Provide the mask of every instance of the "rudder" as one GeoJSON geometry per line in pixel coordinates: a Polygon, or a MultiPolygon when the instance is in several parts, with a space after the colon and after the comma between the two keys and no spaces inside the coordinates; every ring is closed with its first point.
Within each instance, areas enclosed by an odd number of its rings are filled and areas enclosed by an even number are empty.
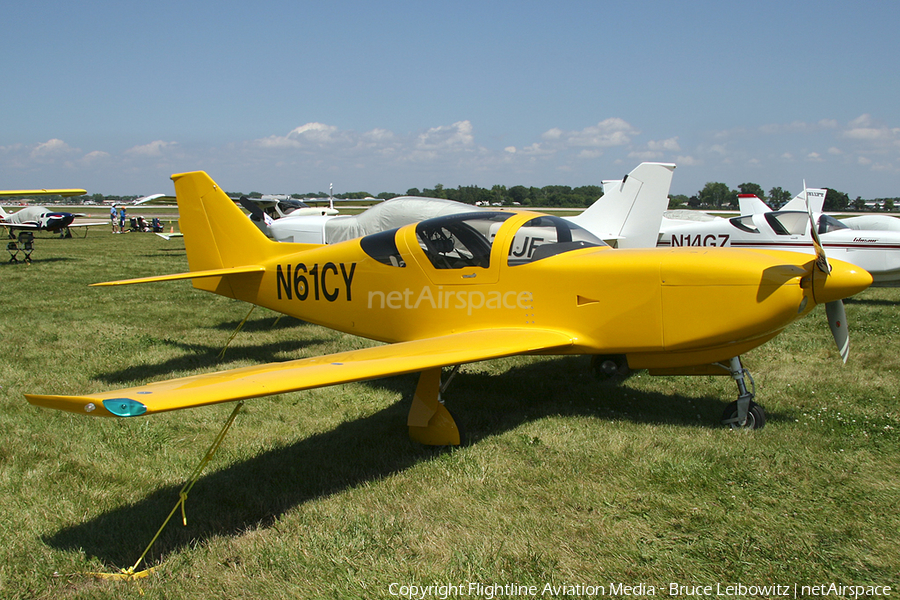
{"type": "Polygon", "coordinates": [[[569,219],[605,240],[616,240],[619,248],[636,248],[655,247],[663,214],[668,204],[668,195],[675,165],[668,163],[641,163],[622,180],[604,187],[604,195],[579,216],[569,219]]]}
{"type": "Polygon", "coordinates": [[[205,172],[198,171],[173,175],[179,212],[179,227],[183,233],[190,271],[195,271],[224,268],[257,263],[274,254],[273,242],[264,236],[248,218],[205,172]]]}

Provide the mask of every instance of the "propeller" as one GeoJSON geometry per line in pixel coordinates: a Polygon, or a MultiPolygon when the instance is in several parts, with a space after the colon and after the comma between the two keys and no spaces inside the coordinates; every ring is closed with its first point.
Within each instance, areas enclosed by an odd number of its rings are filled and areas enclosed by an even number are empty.
{"type": "MultiPolygon", "coordinates": [[[[845,309],[842,299],[825,303],[826,314],[832,334],[844,363],[846,363],[849,355],[849,334],[845,309]]],[[[804,189],[803,193],[810,221],[811,235],[816,254],[816,258],[814,270],[818,270],[826,278],[831,272],[831,268],[819,237],[813,213],[808,200],[805,180],[803,184],[804,189]]]]}

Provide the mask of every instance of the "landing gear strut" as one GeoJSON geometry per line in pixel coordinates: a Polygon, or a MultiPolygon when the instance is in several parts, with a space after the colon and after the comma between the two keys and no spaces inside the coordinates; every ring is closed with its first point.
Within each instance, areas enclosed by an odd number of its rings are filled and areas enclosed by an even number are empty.
{"type": "Polygon", "coordinates": [[[408,417],[408,425],[410,438],[422,444],[441,446],[452,445],[457,446],[465,443],[465,436],[462,428],[458,426],[450,412],[445,408],[440,396],[457,372],[459,367],[454,368],[444,385],[441,385],[442,368],[438,367],[421,372],[408,417]]]}
{"type": "Polygon", "coordinates": [[[765,414],[763,408],[754,402],[755,392],[755,383],[749,371],[743,367],[739,357],[733,357],[730,362],[731,375],[737,384],[739,395],[737,400],[729,404],[723,412],[722,423],[734,429],[761,429],[765,424],[765,414]],[[749,379],[750,389],[746,386],[749,379]]]}

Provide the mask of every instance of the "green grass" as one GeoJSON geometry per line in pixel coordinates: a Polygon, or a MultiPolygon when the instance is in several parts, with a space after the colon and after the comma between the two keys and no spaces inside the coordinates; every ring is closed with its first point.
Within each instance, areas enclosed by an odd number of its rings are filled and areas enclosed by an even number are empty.
{"type": "Polygon", "coordinates": [[[86,239],[37,239],[33,265],[0,265],[3,345],[0,369],[0,598],[390,598],[390,584],[578,584],[868,584],[900,586],[900,505],[899,289],[870,289],[846,303],[852,338],[850,362],[841,366],[821,309],[745,358],[768,416],[766,429],[749,433],[731,432],[715,425],[725,405],[737,396],[730,378],[655,378],[639,372],[620,385],[597,384],[584,357],[521,357],[465,366],[444,397],[468,432],[472,444],[453,450],[424,448],[408,440],[404,421],[416,377],[400,377],[250,401],[186,501],[187,527],[175,516],[147,557],[159,570],[140,582],[100,581],[85,573],[131,567],[177,500],[178,491],[232,410],[226,405],[131,420],[103,420],[33,408],[23,393],[87,393],[199,372],[326,353],[359,346],[366,341],[257,309],[220,362],[216,355],[250,307],[192,289],[187,282],[110,289],[85,287],[92,282],[187,270],[182,242],[144,234],[116,235],[93,229],[86,239]]]}

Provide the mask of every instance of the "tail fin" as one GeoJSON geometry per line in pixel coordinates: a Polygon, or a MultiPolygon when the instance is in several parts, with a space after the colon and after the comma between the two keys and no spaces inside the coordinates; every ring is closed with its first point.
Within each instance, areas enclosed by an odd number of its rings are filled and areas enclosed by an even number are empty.
{"type": "Polygon", "coordinates": [[[173,175],[180,217],[179,224],[184,237],[190,272],[102,283],[93,285],[121,285],[190,279],[195,288],[246,301],[255,303],[266,263],[280,256],[297,253],[318,245],[274,243],[263,234],[205,172],[192,172],[173,175]]]}
{"type": "Polygon", "coordinates": [[[637,248],[656,247],[662,216],[668,205],[668,195],[675,165],[668,163],[642,163],[619,182],[604,182],[604,195],[580,215],[569,219],[605,240],[617,240],[616,245],[621,248],[637,248]]]}
{"type": "Polygon", "coordinates": [[[809,208],[815,213],[822,213],[827,189],[820,189],[806,188],[799,194],[783,206],[779,210],[807,211],[807,200],[808,198],[809,208]]]}
{"type": "Polygon", "coordinates": [[[772,212],[770,207],[763,202],[758,196],[751,194],[740,194],[738,198],[739,204],[739,208],[741,216],[760,214],[768,212],[772,212]]]}
{"type": "Polygon", "coordinates": [[[184,236],[190,271],[200,271],[256,264],[278,253],[272,242],[263,234],[204,171],[172,175],[176,191],[176,197],[179,209],[179,226],[184,236]]]}

